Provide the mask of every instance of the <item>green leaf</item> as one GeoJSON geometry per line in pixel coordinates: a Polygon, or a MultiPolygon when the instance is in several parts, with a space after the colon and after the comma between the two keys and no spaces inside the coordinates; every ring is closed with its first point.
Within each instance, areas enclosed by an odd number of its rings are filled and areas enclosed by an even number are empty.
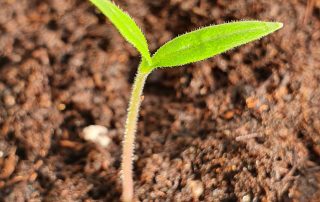
{"type": "Polygon", "coordinates": [[[141,30],[134,21],[128,14],[123,11],[117,6],[110,1],[108,0],[90,0],[104,15],[108,17],[108,18],[114,25],[126,40],[132,44],[151,65],[151,59],[146,38],[145,37],[141,30]]]}
{"type": "Polygon", "coordinates": [[[143,71],[150,71],[155,68],[160,67],[171,67],[178,66],[206,59],[235,47],[263,37],[281,28],[283,23],[273,22],[247,21],[241,21],[239,22],[235,22],[205,27],[195,31],[177,37],[163,45],[152,57],[152,65],[143,71]]]}

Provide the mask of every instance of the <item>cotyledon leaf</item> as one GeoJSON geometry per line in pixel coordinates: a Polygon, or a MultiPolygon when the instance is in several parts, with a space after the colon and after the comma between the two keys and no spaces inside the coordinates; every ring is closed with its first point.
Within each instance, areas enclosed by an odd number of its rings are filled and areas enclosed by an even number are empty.
{"type": "Polygon", "coordinates": [[[150,71],[155,68],[160,67],[169,67],[180,66],[186,64],[203,60],[238,46],[260,38],[269,34],[281,28],[283,23],[273,22],[249,21],[240,21],[238,22],[233,22],[205,27],[198,30],[187,33],[183,35],[179,36],[168,42],[158,49],[152,58],[152,66],[145,66],[144,71],[150,71]]]}
{"type": "Polygon", "coordinates": [[[125,39],[133,45],[147,61],[150,65],[151,63],[151,59],[146,38],[145,37],[141,30],[134,21],[128,14],[123,11],[117,6],[110,1],[108,0],[90,0],[104,15],[108,17],[108,18],[115,26],[125,39]]]}

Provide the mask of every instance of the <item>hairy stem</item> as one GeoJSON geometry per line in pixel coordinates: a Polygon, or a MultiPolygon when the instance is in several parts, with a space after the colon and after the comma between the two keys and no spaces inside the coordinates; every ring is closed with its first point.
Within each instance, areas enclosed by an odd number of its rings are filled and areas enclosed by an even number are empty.
{"type": "Polygon", "coordinates": [[[139,110],[141,103],[142,99],[141,98],[144,85],[147,77],[149,73],[142,73],[138,71],[137,75],[136,75],[132,90],[131,96],[129,104],[128,112],[125,129],[125,133],[123,143],[122,166],[122,183],[123,189],[122,200],[125,202],[131,202],[133,199],[133,193],[134,191],[132,169],[133,171],[133,159],[134,147],[135,135],[137,127],[137,122],[139,114],[139,110]]]}

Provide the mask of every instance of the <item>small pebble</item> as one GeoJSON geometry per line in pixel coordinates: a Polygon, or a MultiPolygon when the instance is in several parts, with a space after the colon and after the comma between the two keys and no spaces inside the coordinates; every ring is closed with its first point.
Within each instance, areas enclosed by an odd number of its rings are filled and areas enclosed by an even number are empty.
{"type": "Polygon", "coordinates": [[[248,195],[243,196],[241,202],[251,202],[251,198],[250,194],[246,194],[248,195]]]}
{"type": "Polygon", "coordinates": [[[100,145],[105,148],[108,146],[111,141],[111,139],[107,136],[108,130],[106,127],[99,125],[91,125],[87,127],[86,127],[83,129],[84,137],[85,140],[94,142],[95,143],[100,145]]]}
{"type": "Polygon", "coordinates": [[[246,104],[249,109],[255,108],[257,105],[258,104],[258,100],[257,99],[253,97],[250,97],[246,99],[246,104]]]}
{"type": "Polygon", "coordinates": [[[11,107],[11,106],[15,105],[16,102],[14,97],[10,95],[5,95],[4,100],[4,102],[7,107],[11,107]]]}
{"type": "Polygon", "coordinates": [[[4,179],[9,177],[14,171],[16,166],[16,161],[17,159],[15,155],[15,150],[14,148],[6,159],[5,158],[4,164],[0,173],[0,179],[4,179]]]}
{"type": "Polygon", "coordinates": [[[202,182],[198,180],[190,180],[188,183],[188,187],[189,187],[192,193],[194,199],[196,200],[203,194],[204,188],[202,182]]]}
{"type": "Polygon", "coordinates": [[[215,189],[214,191],[213,189],[212,195],[214,198],[218,198],[224,194],[224,191],[221,189],[215,189]]]}
{"type": "Polygon", "coordinates": [[[233,118],[234,116],[234,111],[230,110],[228,111],[223,114],[223,118],[227,120],[229,120],[233,118]]]}
{"type": "Polygon", "coordinates": [[[30,183],[31,182],[35,181],[38,175],[37,176],[37,172],[36,174],[35,172],[31,174],[29,178],[30,183]]]}

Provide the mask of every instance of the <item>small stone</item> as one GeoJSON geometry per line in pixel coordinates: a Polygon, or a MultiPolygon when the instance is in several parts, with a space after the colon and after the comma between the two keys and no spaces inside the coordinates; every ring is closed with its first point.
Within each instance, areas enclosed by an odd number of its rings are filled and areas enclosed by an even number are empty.
{"type": "Polygon", "coordinates": [[[229,120],[233,118],[234,116],[234,111],[230,110],[228,111],[223,114],[223,118],[227,120],[229,120]]]}
{"type": "Polygon", "coordinates": [[[99,125],[91,125],[89,126],[84,128],[83,130],[84,136],[83,136],[85,140],[94,142],[95,143],[100,145],[105,148],[108,146],[111,141],[111,139],[107,136],[108,130],[106,127],[99,125]]]}
{"type": "Polygon", "coordinates": [[[246,104],[249,109],[252,109],[256,107],[258,103],[258,100],[257,99],[253,97],[250,97],[246,99],[246,104]]]}
{"type": "Polygon", "coordinates": [[[60,105],[59,103],[57,107],[59,111],[62,111],[66,109],[66,105],[62,103],[60,103],[60,105]]]}
{"type": "Polygon", "coordinates": [[[5,105],[9,107],[11,107],[11,106],[15,105],[16,102],[14,97],[11,95],[5,95],[4,100],[5,105]]]}
{"type": "Polygon", "coordinates": [[[34,172],[34,173],[31,174],[29,178],[30,183],[31,182],[34,182],[36,179],[38,175],[38,174],[34,172]]]}
{"type": "Polygon", "coordinates": [[[214,198],[218,198],[222,196],[224,193],[225,192],[221,189],[214,189],[212,193],[212,195],[214,198]]]}
{"type": "Polygon", "coordinates": [[[188,182],[188,186],[192,193],[194,199],[196,200],[203,194],[204,188],[202,182],[198,180],[191,180],[188,182]]]}
{"type": "Polygon", "coordinates": [[[16,150],[14,147],[10,153],[8,157],[4,160],[4,163],[0,173],[0,179],[4,179],[7,178],[15,171],[17,158],[15,154],[16,150]]]}
{"type": "Polygon", "coordinates": [[[262,104],[259,108],[260,113],[261,112],[264,112],[268,110],[269,108],[269,106],[265,104],[262,104]]]}
{"type": "Polygon", "coordinates": [[[241,202],[251,202],[251,198],[250,194],[246,194],[248,195],[244,195],[242,198],[241,202]]]}

